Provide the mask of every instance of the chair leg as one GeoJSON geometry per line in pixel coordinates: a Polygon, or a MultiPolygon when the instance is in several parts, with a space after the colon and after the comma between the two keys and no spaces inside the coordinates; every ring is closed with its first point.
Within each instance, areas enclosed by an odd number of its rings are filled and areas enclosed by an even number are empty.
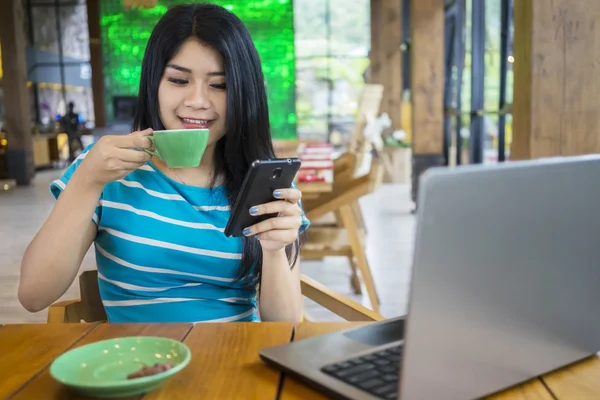
{"type": "Polygon", "coordinates": [[[48,309],[47,323],[81,323],[84,317],[83,314],[83,308],[80,300],[67,300],[52,304],[48,309]]]}
{"type": "Polygon", "coordinates": [[[360,278],[358,274],[358,269],[355,261],[353,256],[349,256],[348,259],[349,262],[351,267],[351,272],[350,281],[352,289],[355,294],[360,295],[362,294],[362,286],[360,278]]]}
{"type": "MultiPolygon", "coordinates": [[[[351,272],[350,283],[353,290],[355,294],[360,295],[362,294],[362,285],[361,280],[358,274],[358,270],[354,256],[350,255],[348,258],[351,268],[351,272]]],[[[336,220],[339,226],[343,228],[344,227],[342,213],[338,210],[335,211],[336,220]]],[[[362,217],[360,207],[353,207],[352,206],[353,210],[355,219],[359,219],[356,217],[362,217]],[[358,211],[358,214],[355,212],[358,211]]],[[[365,234],[364,230],[361,230],[361,239],[364,244],[365,234]]],[[[358,205],[358,203],[353,202],[351,206],[358,205]]]]}
{"type": "Polygon", "coordinates": [[[353,254],[356,259],[358,268],[363,281],[365,284],[371,305],[372,310],[379,313],[379,300],[369,265],[365,253],[364,244],[361,240],[361,236],[355,220],[351,206],[345,205],[340,208],[340,214],[342,218],[344,227],[345,227],[348,233],[348,237],[353,254]]]}
{"type": "Polygon", "coordinates": [[[343,228],[342,219],[339,210],[335,210],[334,213],[336,224],[337,227],[343,228]]]}
{"type": "Polygon", "coordinates": [[[355,218],[357,225],[364,235],[366,236],[367,230],[362,211],[359,203],[357,199],[356,201],[352,202],[351,205],[355,218]]]}

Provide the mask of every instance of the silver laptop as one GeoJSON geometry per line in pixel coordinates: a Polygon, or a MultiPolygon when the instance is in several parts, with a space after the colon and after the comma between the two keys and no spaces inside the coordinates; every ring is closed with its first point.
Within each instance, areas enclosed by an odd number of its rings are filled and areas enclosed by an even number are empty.
{"type": "Polygon", "coordinates": [[[264,361],[300,378],[336,398],[347,399],[460,400],[481,398],[593,355],[600,349],[600,156],[579,156],[481,166],[431,169],[423,175],[420,187],[415,246],[408,314],[406,319],[392,319],[358,328],[319,336],[263,350],[260,355],[264,361]]]}

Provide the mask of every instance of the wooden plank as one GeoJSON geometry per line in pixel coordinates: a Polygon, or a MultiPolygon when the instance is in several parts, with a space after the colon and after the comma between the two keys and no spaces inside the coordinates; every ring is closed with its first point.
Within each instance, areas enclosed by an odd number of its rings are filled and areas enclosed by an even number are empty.
{"type": "Polygon", "coordinates": [[[383,316],[340,294],[334,291],[307,276],[301,275],[301,282],[302,294],[316,303],[324,307],[332,312],[348,321],[380,321],[385,319],[383,316]]]}
{"type": "MultiPolygon", "coordinates": [[[[280,400],[323,400],[328,399],[328,397],[295,378],[285,375],[280,396],[280,400]]],[[[302,322],[296,327],[294,335],[294,341],[296,341],[323,334],[329,333],[362,325],[366,323],[350,323],[346,322],[334,323],[324,323],[302,322]]]]}
{"type": "Polygon", "coordinates": [[[325,193],[330,193],[333,189],[333,183],[327,182],[312,182],[308,183],[298,182],[296,185],[299,190],[304,194],[312,195],[313,194],[319,195],[325,193]]]}
{"type": "Polygon", "coordinates": [[[58,356],[71,347],[94,328],[97,324],[66,324],[62,326],[50,326],[43,324],[33,324],[29,325],[5,325],[0,331],[0,371],[2,371],[2,379],[0,379],[0,398],[8,398],[47,367],[58,356]]]}
{"type": "Polygon", "coordinates": [[[530,83],[532,78],[531,59],[531,48],[532,44],[531,40],[533,1],[521,1],[514,5],[514,39],[513,50],[515,61],[513,65],[514,83],[514,88],[519,88],[514,93],[512,117],[513,129],[512,142],[510,146],[510,159],[514,160],[530,158],[531,150],[530,143],[531,133],[529,130],[531,125],[532,109],[532,103],[531,98],[532,94],[530,83]]]}
{"type": "Polygon", "coordinates": [[[387,26],[386,4],[388,0],[382,0],[381,20],[379,28],[380,32],[377,38],[380,40],[379,49],[380,54],[379,55],[380,60],[379,71],[379,84],[383,85],[383,91],[380,104],[379,111],[377,116],[383,113],[389,113],[388,106],[388,100],[390,88],[389,87],[389,78],[391,71],[391,67],[388,63],[387,55],[388,47],[386,43],[386,24],[387,26]]]}
{"type": "Polygon", "coordinates": [[[402,42],[402,7],[401,0],[383,0],[383,16],[384,14],[382,38],[385,38],[382,45],[384,56],[383,65],[385,66],[383,73],[384,95],[382,103],[382,112],[387,112],[392,122],[392,129],[399,129],[401,125],[402,74],[401,53],[400,49],[402,42]]]}
{"type": "Polygon", "coordinates": [[[197,324],[184,341],[192,350],[193,358],[189,365],[180,373],[175,376],[160,389],[144,397],[144,399],[186,400],[193,399],[275,399],[281,374],[263,363],[259,358],[259,351],[263,348],[283,344],[289,342],[292,334],[292,323],[258,323],[197,324]]]}
{"type": "Polygon", "coordinates": [[[600,399],[600,356],[595,357],[568,367],[543,377],[544,382],[557,399],[561,400],[596,399],[600,399]]]}
{"type": "Polygon", "coordinates": [[[382,39],[383,31],[382,27],[383,25],[383,0],[371,0],[370,5],[370,17],[371,39],[371,44],[369,54],[370,63],[369,72],[367,83],[381,83],[381,71],[383,60],[383,37],[382,39]]]}
{"type": "Polygon", "coordinates": [[[600,31],[596,23],[600,18],[600,2],[593,0],[557,0],[547,3],[528,0],[515,2],[514,78],[515,94],[513,113],[514,136],[510,156],[512,160],[596,153],[600,152],[600,115],[598,111],[600,104],[600,70],[597,63],[600,58],[600,31]]]}
{"type": "Polygon", "coordinates": [[[443,154],[443,127],[444,117],[443,104],[444,82],[444,0],[411,0],[411,74],[412,114],[413,154],[443,154]]]}
{"type": "Polygon", "coordinates": [[[397,129],[401,127],[402,70],[401,58],[402,30],[401,26],[402,16],[401,0],[371,0],[371,48],[369,54],[370,62],[369,83],[375,83],[384,85],[383,97],[381,102],[380,113],[386,112],[390,117],[393,128],[397,129]]]}
{"type": "MultiPolygon", "coordinates": [[[[154,336],[170,338],[182,341],[192,328],[192,324],[101,324],[84,338],[76,344],[73,348],[103,340],[131,336],[154,336]]],[[[53,379],[50,374],[47,367],[43,372],[34,379],[15,396],[12,400],[28,400],[33,399],[40,400],[49,399],[72,400],[88,399],[87,397],[79,395],[53,379]]],[[[81,325],[82,324],[53,324],[48,326],[45,333],[54,330],[62,331],[66,327],[81,325]]]]}
{"type": "Polygon", "coordinates": [[[552,395],[539,379],[536,379],[531,381],[489,397],[483,398],[486,400],[555,400],[552,395]]]}

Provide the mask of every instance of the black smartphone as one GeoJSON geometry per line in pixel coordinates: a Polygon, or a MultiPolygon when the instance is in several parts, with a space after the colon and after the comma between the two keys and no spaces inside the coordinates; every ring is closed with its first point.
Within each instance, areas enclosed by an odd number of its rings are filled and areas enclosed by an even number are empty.
{"type": "Polygon", "coordinates": [[[291,188],[295,177],[301,165],[301,161],[296,158],[289,158],[285,159],[257,160],[252,163],[246,175],[239,193],[232,207],[230,217],[224,232],[227,237],[242,237],[244,229],[258,223],[275,216],[271,214],[256,216],[252,216],[249,211],[251,207],[274,201],[275,199],[273,192],[278,189],[284,189],[291,188]]]}

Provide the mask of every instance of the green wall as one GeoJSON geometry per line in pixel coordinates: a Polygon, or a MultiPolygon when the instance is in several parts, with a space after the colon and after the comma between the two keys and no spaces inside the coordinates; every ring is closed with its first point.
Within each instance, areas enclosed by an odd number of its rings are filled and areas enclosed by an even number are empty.
{"type": "MultiPolygon", "coordinates": [[[[251,34],[261,58],[267,86],[271,126],[274,139],[296,138],[295,85],[295,64],[293,0],[213,0],[212,3],[221,5],[233,12],[245,23],[251,34]]],[[[158,0],[158,5],[151,9],[142,9],[124,10],[121,0],[102,0],[101,5],[101,21],[105,85],[108,117],[112,117],[112,96],[122,96],[137,95],[141,65],[146,43],[154,26],[169,7],[183,2],[171,0],[158,0]]]]}

